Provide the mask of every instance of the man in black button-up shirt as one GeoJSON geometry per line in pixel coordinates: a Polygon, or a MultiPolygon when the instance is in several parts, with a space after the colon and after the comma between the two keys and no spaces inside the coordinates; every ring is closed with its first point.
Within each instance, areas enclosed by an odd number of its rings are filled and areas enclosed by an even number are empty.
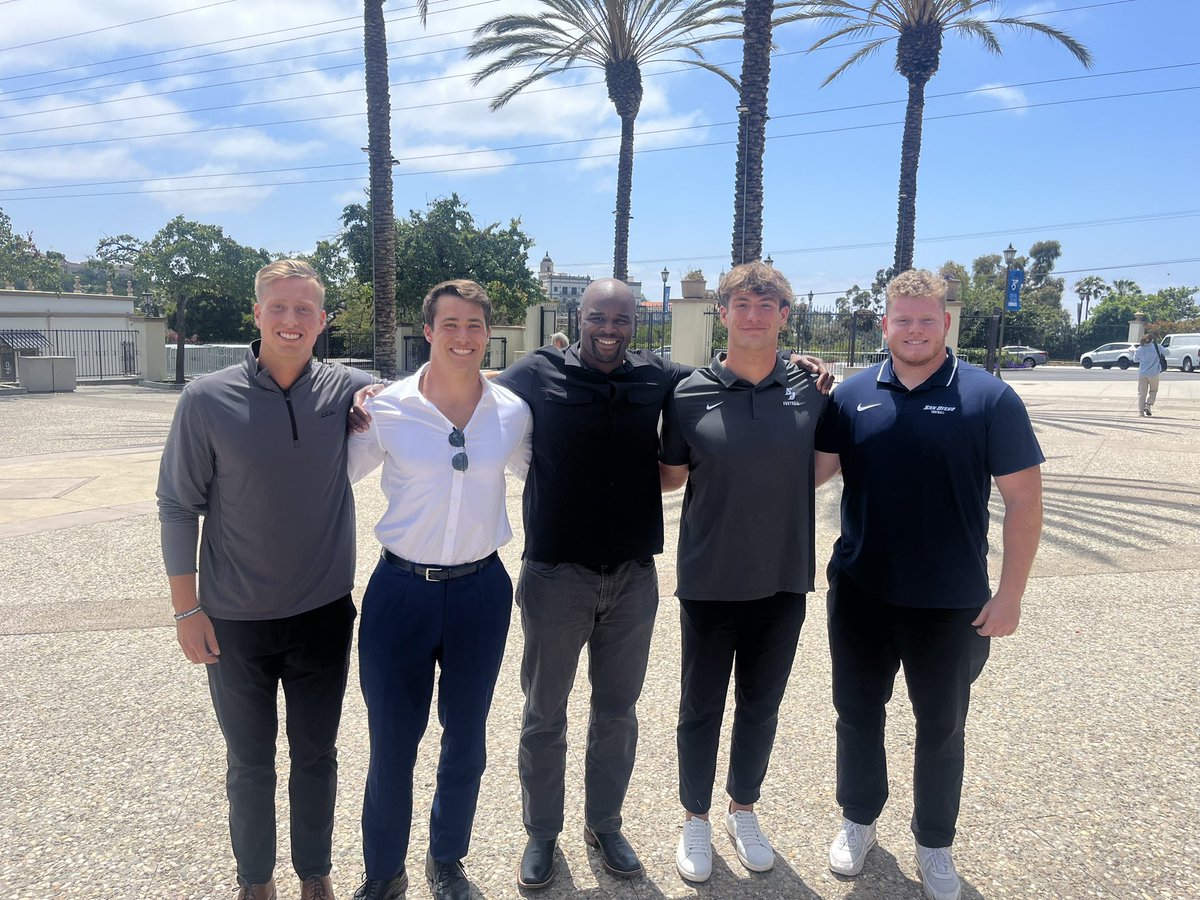
{"type": "Polygon", "coordinates": [[[635,300],[627,285],[613,278],[592,282],[584,293],[580,311],[581,340],[568,350],[538,349],[508,369],[497,380],[529,403],[534,419],[533,455],[524,493],[525,556],[516,592],[525,636],[522,682],[526,697],[519,761],[525,825],[529,838],[518,879],[523,888],[543,887],[552,880],[554,846],[563,825],[567,703],[583,647],[588,645],[591,710],[585,765],[585,841],[599,847],[605,866],[616,875],[633,876],[642,870],[636,854],[620,834],[622,805],[631,775],[637,744],[636,706],[645,675],[659,592],[653,556],[663,551],[662,504],[657,462],[659,416],[675,384],[691,370],[642,351],[627,352],[635,324],[635,300]]]}

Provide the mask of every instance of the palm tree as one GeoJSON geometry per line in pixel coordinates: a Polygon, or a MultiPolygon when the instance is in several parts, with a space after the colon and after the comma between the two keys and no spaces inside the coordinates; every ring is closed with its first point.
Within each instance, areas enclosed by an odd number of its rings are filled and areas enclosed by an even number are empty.
{"type": "Polygon", "coordinates": [[[603,69],[609,96],[621,121],[616,203],[613,276],[623,281],[628,279],[628,248],[632,185],[634,126],[643,96],[641,67],[652,61],[676,62],[715,72],[736,88],[736,82],[720,68],[705,61],[700,44],[737,36],[735,32],[714,30],[741,21],[728,0],[541,0],[541,10],[535,14],[507,14],[494,18],[478,28],[466,55],[471,59],[497,55],[472,77],[475,86],[491,76],[514,68],[532,67],[493,99],[490,109],[496,112],[533,83],[577,66],[603,69]]]}
{"type": "Polygon", "coordinates": [[[901,156],[897,232],[893,269],[896,273],[912,267],[918,168],[921,144],[925,86],[939,68],[943,34],[957,30],[980,41],[989,52],[1002,53],[993,25],[1019,30],[1033,31],[1065,46],[1087,69],[1092,66],[1092,56],[1085,46],[1064,32],[1043,23],[1020,17],[980,18],[974,14],[982,8],[995,6],[998,0],[838,0],[797,0],[786,5],[800,9],[779,19],[776,24],[804,19],[827,20],[834,30],[810,46],[809,53],[840,38],[868,38],[881,29],[894,33],[867,41],[826,78],[821,86],[828,85],[853,65],[869,57],[890,41],[897,40],[895,68],[909,83],[901,156]]]}
{"type": "Polygon", "coordinates": [[[1107,284],[1100,276],[1091,275],[1083,278],[1075,283],[1074,290],[1080,299],[1077,305],[1077,325],[1081,323],[1083,318],[1088,316],[1091,302],[1101,298],[1110,290],[1107,284]]]}
{"type": "Polygon", "coordinates": [[[770,74],[770,56],[774,0],[745,0],[743,7],[743,55],[739,99],[739,129],[735,186],[732,261],[735,265],[762,258],[763,168],[770,74]]]}
{"type": "MultiPolygon", "coordinates": [[[[372,268],[375,338],[375,366],[384,378],[391,379],[397,376],[396,331],[396,262],[391,140],[390,135],[390,103],[386,33],[381,0],[364,0],[364,33],[365,89],[367,102],[369,175],[373,263],[372,268]]],[[[423,25],[427,12],[427,0],[418,0],[417,6],[423,25]]]]}

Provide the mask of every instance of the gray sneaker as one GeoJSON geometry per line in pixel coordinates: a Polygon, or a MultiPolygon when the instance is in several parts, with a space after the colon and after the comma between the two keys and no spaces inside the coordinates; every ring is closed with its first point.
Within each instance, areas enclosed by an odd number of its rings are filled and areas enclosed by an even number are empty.
{"type": "Polygon", "coordinates": [[[876,823],[862,825],[843,818],[840,828],[831,845],[829,852],[829,865],[832,872],[847,876],[856,876],[861,872],[868,851],[876,845],[876,823]]]}
{"type": "Polygon", "coordinates": [[[953,862],[950,848],[928,848],[917,843],[915,850],[916,860],[925,895],[930,900],[960,900],[960,881],[953,862]]]}

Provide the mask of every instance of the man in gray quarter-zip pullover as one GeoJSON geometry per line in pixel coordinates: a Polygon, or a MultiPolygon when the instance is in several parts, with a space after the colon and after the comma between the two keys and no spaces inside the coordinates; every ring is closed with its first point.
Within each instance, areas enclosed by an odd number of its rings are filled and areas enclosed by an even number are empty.
{"type": "Polygon", "coordinates": [[[355,563],[353,498],[347,476],[345,422],[355,391],[373,380],[366,373],[313,360],[312,349],[325,323],[324,287],[312,267],[293,259],[266,265],[256,276],[254,316],[261,333],[242,363],[196,380],[182,392],[163,454],[157,491],[163,550],[180,645],[190,662],[206,663],[211,697],[227,745],[229,818],[241,900],[273,900],[275,853],[275,741],[278,729],[277,690],[282,682],[288,710],[292,863],[303,884],[301,897],[332,896],[329,878],[337,765],[335,743],[346,681],[355,608],[350,599],[355,563]],[[197,590],[196,550],[200,516],[204,517],[197,590]]]}

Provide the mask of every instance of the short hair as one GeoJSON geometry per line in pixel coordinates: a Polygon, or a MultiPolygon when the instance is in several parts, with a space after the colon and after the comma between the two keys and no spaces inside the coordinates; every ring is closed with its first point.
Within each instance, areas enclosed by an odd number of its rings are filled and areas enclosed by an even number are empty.
{"type": "Polygon", "coordinates": [[[562,332],[557,332],[550,336],[550,344],[558,349],[564,349],[569,346],[570,341],[567,335],[562,332]]]}
{"type": "Polygon", "coordinates": [[[887,283],[886,290],[887,307],[889,308],[893,300],[900,298],[928,298],[937,299],[944,313],[946,306],[947,283],[944,277],[924,269],[911,269],[900,273],[887,283]]]}
{"type": "Polygon", "coordinates": [[[299,278],[313,282],[317,288],[319,293],[321,306],[324,307],[325,291],[325,286],[320,276],[310,264],[302,260],[289,258],[276,260],[260,268],[256,274],[254,284],[255,299],[261,301],[265,290],[274,281],[290,278],[299,278]]]}
{"type": "Polygon", "coordinates": [[[485,290],[476,282],[466,279],[455,279],[442,282],[434,286],[425,297],[422,304],[422,311],[425,325],[433,328],[437,312],[437,300],[444,295],[452,295],[477,306],[482,312],[486,327],[490,330],[492,323],[492,304],[485,290]]]}
{"type": "Polygon", "coordinates": [[[792,305],[795,295],[787,278],[775,268],[760,261],[755,261],[734,267],[721,278],[717,291],[719,305],[727,309],[731,298],[737,292],[749,292],[757,295],[774,297],[779,303],[780,307],[792,305]]]}

